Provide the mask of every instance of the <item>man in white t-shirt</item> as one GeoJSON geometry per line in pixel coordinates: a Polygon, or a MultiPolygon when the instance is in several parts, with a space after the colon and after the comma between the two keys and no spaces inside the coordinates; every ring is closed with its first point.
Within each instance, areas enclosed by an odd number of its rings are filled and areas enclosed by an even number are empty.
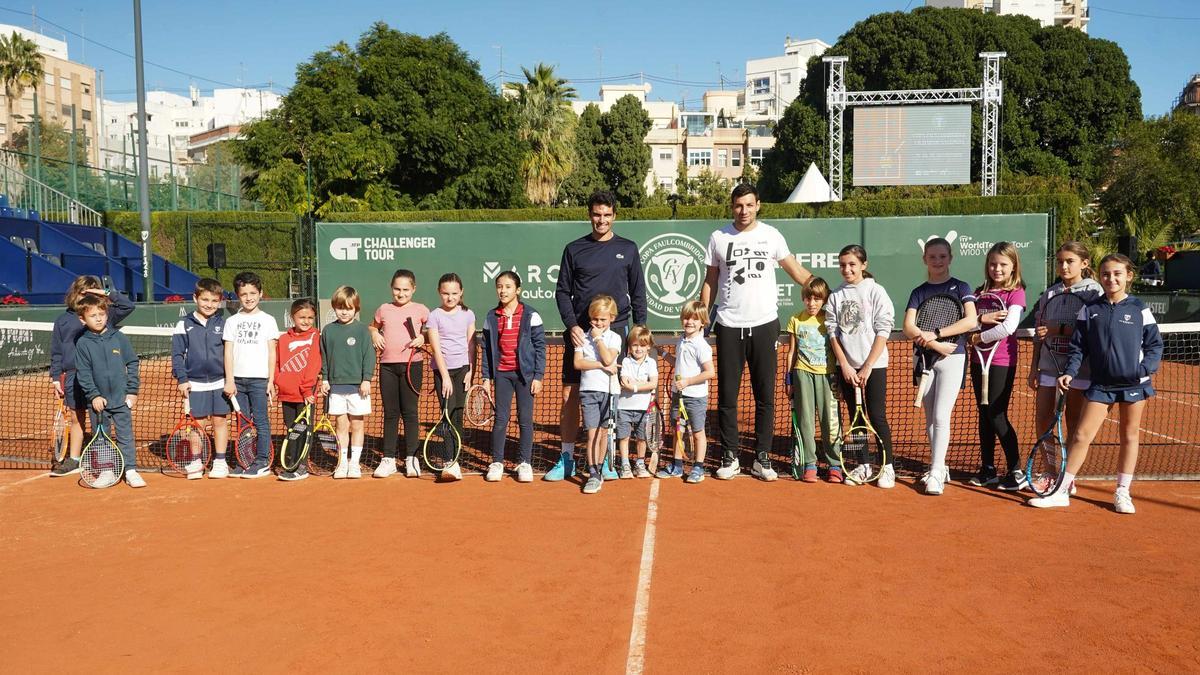
{"type": "Polygon", "coordinates": [[[778,317],[778,297],[775,268],[780,267],[800,285],[812,276],[791,254],[783,237],[777,229],[756,219],[760,204],[756,187],[743,183],[735,187],[731,195],[734,221],[710,235],[705,257],[707,271],[700,297],[702,303],[715,309],[714,331],[717,348],[718,414],[722,461],[716,478],[728,480],[739,474],[737,400],[743,367],[748,363],[755,404],[756,459],[751,474],[766,481],[776,480],[777,474],[771,467],[768,452],[773,443],[774,401],[776,382],[776,346],[780,328],[778,317]]]}

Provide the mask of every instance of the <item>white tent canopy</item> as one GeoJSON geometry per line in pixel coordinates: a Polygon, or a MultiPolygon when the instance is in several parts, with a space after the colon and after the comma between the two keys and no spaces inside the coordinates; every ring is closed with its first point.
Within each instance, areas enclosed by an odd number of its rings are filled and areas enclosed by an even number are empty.
{"type": "Polygon", "coordinates": [[[810,164],[804,176],[784,202],[789,203],[818,203],[841,200],[832,197],[830,186],[819,170],[814,162],[810,164]]]}

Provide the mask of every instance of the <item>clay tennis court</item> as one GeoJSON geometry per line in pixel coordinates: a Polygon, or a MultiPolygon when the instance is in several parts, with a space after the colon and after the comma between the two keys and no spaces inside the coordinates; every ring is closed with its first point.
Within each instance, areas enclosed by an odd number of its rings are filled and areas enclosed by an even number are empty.
{"type": "Polygon", "coordinates": [[[610,482],[596,498],[581,498],[575,485],[467,480],[453,484],[399,478],[351,482],[191,481],[151,475],[149,489],[92,491],[30,471],[0,472],[0,570],[0,625],[6,637],[5,671],[206,671],[627,672],[639,664],[629,642],[636,620],[644,632],[644,672],[781,672],[1007,670],[1039,663],[1060,671],[1194,671],[1200,667],[1194,605],[1200,586],[1194,567],[1200,546],[1193,534],[1200,508],[1200,484],[1189,482],[1135,482],[1136,516],[1118,516],[1111,511],[1111,483],[1085,482],[1069,509],[1044,512],[1021,506],[1017,496],[952,484],[942,498],[923,497],[904,478],[894,491],[783,481],[768,485],[747,478],[689,486],[676,482],[643,481],[610,482]],[[637,605],[641,561],[650,552],[645,604],[637,605]],[[650,508],[656,511],[651,550],[645,536],[650,508]]]}

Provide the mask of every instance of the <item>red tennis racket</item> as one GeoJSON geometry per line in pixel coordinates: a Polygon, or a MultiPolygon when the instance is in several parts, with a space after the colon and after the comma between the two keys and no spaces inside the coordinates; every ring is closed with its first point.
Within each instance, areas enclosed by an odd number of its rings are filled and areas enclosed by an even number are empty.
{"type": "Polygon", "coordinates": [[[167,440],[165,452],[166,459],[171,469],[192,479],[201,478],[210,456],[211,446],[206,432],[190,412],[190,403],[186,397],[183,402],[184,413],[167,440]]]}
{"type": "MultiPolygon", "coordinates": [[[[234,414],[235,457],[239,465],[244,469],[248,468],[255,461],[257,453],[257,429],[253,421],[242,413],[238,400],[236,396],[230,398],[234,414]]],[[[266,461],[269,466],[273,460],[273,448],[269,447],[266,461]]]]}

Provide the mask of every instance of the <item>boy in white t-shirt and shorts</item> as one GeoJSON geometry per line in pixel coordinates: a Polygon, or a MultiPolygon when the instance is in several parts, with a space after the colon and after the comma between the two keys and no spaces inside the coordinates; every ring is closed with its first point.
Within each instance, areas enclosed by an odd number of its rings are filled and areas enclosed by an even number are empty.
{"type": "Polygon", "coordinates": [[[603,294],[595,296],[589,304],[591,327],[585,335],[583,345],[575,350],[574,361],[575,368],[580,371],[580,398],[583,421],[587,433],[588,445],[587,455],[589,475],[583,489],[584,494],[592,494],[599,491],[605,478],[603,469],[609,469],[605,456],[607,439],[607,433],[602,427],[612,413],[613,400],[618,392],[613,386],[618,370],[617,361],[620,351],[621,337],[608,328],[618,312],[616,302],[612,297],[603,294]]]}
{"type": "MultiPolygon", "coordinates": [[[[645,463],[647,434],[651,420],[646,416],[657,391],[658,372],[655,358],[649,354],[653,346],[652,334],[646,326],[638,325],[631,330],[628,337],[628,354],[622,361],[620,373],[621,395],[618,403],[616,431],[621,459],[620,478],[648,478],[652,476],[645,463]],[[631,437],[636,443],[636,459],[634,467],[629,464],[629,445],[631,437]]],[[[651,453],[657,452],[659,448],[651,448],[651,453]]]]}
{"type": "Polygon", "coordinates": [[[276,348],[279,332],[276,319],[258,307],[262,297],[262,280],[254,272],[241,272],[234,279],[234,289],[241,303],[241,311],[226,320],[223,336],[224,343],[225,395],[231,398],[236,396],[240,408],[250,414],[257,431],[257,450],[254,462],[248,467],[235,467],[231,474],[245,478],[261,478],[270,475],[271,435],[268,406],[273,394],[273,383],[277,353],[276,348]]]}
{"type": "MultiPolygon", "coordinates": [[[[688,301],[681,310],[680,319],[684,333],[677,343],[674,355],[666,357],[674,369],[672,389],[671,422],[678,431],[680,401],[686,415],[687,431],[691,433],[691,441],[693,465],[684,480],[689,483],[699,483],[706,477],[704,466],[707,442],[705,431],[706,414],[708,405],[708,381],[716,377],[712,348],[704,338],[703,331],[709,320],[706,307],[698,301],[688,301]]],[[[683,456],[674,456],[673,463],[657,472],[657,478],[673,478],[683,476],[683,456]]]]}

